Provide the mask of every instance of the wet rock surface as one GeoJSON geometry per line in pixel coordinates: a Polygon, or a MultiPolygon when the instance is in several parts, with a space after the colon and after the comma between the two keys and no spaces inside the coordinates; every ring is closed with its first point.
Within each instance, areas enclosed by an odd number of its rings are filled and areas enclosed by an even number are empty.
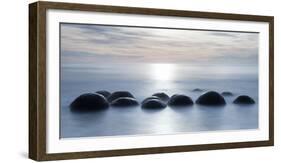
{"type": "Polygon", "coordinates": [[[205,90],[198,88],[196,88],[191,91],[193,92],[201,92],[205,90]]]}
{"type": "Polygon", "coordinates": [[[171,106],[184,106],[193,105],[193,102],[191,98],[185,95],[180,94],[176,94],[172,96],[168,102],[168,105],[171,106]]]}
{"type": "Polygon", "coordinates": [[[167,94],[163,92],[158,92],[160,93],[156,93],[151,96],[155,96],[158,97],[163,101],[168,101],[169,100],[169,96],[167,94]]]}
{"type": "Polygon", "coordinates": [[[146,98],[142,101],[142,104],[149,100],[154,99],[161,100],[159,97],[155,96],[151,96],[146,98]]]}
{"type": "Polygon", "coordinates": [[[149,109],[162,109],[166,107],[167,105],[162,100],[156,99],[149,99],[147,100],[142,104],[142,108],[149,109]]]}
{"type": "Polygon", "coordinates": [[[83,94],[78,97],[70,104],[70,108],[73,110],[78,111],[87,111],[96,110],[105,109],[109,107],[109,103],[108,102],[104,96],[96,93],[86,93],[84,94],[83,94]]]}
{"type": "Polygon", "coordinates": [[[238,96],[233,102],[233,103],[238,104],[254,104],[255,102],[252,98],[246,95],[240,95],[242,96],[238,96]]]}
{"type": "Polygon", "coordinates": [[[225,105],[226,103],[224,97],[222,96],[218,93],[214,91],[210,91],[200,96],[196,101],[197,104],[211,106],[221,105],[225,105]]]}
{"type": "Polygon", "coordinates": [[[119,107],[123,107],[134,106],[138,105],[138,101],[136,99],[129,97],[121,97],[119,98],[118,98],[113,101],[112,101],[111,105],[114,106],[119,107]]]}
{"type": "Polygon", "coordinates": [[[104,90],[101,90],[96,92],[97,93],[104,96],[106,98],[107,98],[112,94],[108,91],[104,90]]]}
{"type": "Polygon", "coordinates": [[[108,101],[111,102],[117,99],[118,98],[123,97],[127,97],[134,98],[134,97],[130,92],[126,91],[117,91],[113,93],[108,97],[108,101]]]}

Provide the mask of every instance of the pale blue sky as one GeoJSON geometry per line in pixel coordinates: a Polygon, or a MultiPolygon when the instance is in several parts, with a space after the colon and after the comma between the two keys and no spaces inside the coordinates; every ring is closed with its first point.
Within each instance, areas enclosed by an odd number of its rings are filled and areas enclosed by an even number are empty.
{"type": "Polygon", "coordinates": [[[187,64],[200,65],[245,66],[258,67],[258,33],[247,33],[212,31],[186,30],[148,28],[111,26],[71,24],[61,24],[61,61],[63,65],[111,64],[118,63],[156,63],[187,64]]]}

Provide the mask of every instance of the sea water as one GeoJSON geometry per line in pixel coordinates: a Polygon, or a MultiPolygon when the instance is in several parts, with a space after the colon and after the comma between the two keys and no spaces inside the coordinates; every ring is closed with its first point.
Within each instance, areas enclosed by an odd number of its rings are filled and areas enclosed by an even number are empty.
{"type": "Polygon", "coordinates": [[[118,65],[99,65],[84,66],[70,65],[61,67],[60,96],[60,138],[88,137],[107,136],[140,135],[171,134],[181,133],[237,130],[254,129],[258,129],[258,76],[257,69],[249,67],[221,66],[219,67],[215,65],[209,66],[176,64],[122,64],[118,65]],[[230,91],[235,95],[225,97],[227,105],[215,107],[209,106],[203,106],[196,104],[187,107],[177,108],[167,107],[163,109],[152,110],[144,109],[140,106],[120,108],[111,107],[103,111],[82,113],[72,112],[69,107],[70,103],[81,94],[95,92],[100,90],[106,90],[111,92],[118,91],[128,91],[132,93],[139,102],[157,92],[165,92],[170,96],[174,94],[184,94],[191,97],[194,101],[203,93],[210,90],[216,91],[220,93],[223,91],[230,91]],[[242,94],[251,96],[256,102],[254,105],[238,105],[232,103],[235,98],[242,94]],[[205,90],[201,92],[192,92],[196,87],[205,90]]]}

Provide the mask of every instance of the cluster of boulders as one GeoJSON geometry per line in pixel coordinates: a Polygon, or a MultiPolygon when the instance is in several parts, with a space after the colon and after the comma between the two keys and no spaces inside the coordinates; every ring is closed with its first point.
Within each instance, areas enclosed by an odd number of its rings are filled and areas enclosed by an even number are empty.
{"type": "Polygon", "coordinates": [[[99,110],[108,108],[110,105],[113,106],[119,107],[134,106],[138,105],[139,103],[131,93],[127,91],[118,91],[111,94],[110,92],[103,90],[93,93],[89,93],[83,94],[78,97],[70,104],[70,108],[77,111],[86,110],[99,110]]]}
{"type": "MultiPolygon", "coordinates": [[[[95,93],[89,93],[83,94],[76,98],[70,105],[71,109],[80,111],[89,110],[99,110],[108,108],[110,106],[119,107],[123,107],[136,106],[140,104],[131,93],[127,91],[119,91],[111,93],[107,91],[103,90],[95,93]]],[[[168,106],[173,107],[180,107],[189,106],[194,104],[193,100],[190,97],[183,94],[176,94],[170,97],[165,93],[162,92],[153,94],[149,97],[145,98],[141,103],[141,107],[144,109],[162,109],[168,106]]],[[[213,106],[225,105],[226,104],[224,96],[233,96],[233,93],[229,92],[224,92],[220,93],[213,91],[209,91],[199,96],[195,103],[200,105],[213,106]]],[[[235,104],[253,104],[256,102],[250,97],[245,95],[241,95],[236,98],[233,102],[235,104]]],[[[201,89],[195,89],[192,91],[199,92],[204,91],[201,89]]]]}

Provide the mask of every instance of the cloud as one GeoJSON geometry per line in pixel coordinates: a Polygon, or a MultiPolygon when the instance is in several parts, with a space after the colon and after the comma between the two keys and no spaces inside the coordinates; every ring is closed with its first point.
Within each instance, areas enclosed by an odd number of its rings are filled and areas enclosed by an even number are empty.
{"type": "Polygon", "coordinates": [[[86,63],[99,63],[103,62],[120,63],[124,63],[128,62],[133,63],[146,63],[150,62],[157,63],[169,63],[204,64],[214,64],[220,62],[235,65],[246,64],[253,65],[257,65],[258,51],[258,33],[246,33],[230,32],[210,31],[188,30],[166,29],[131,27],[92,25],[69,24],[61,24],[61,42],[62,58],[66,58],[61,61],[69,64],[77,62],[86,63]]]}
{"type": "Polygon", "coordinates": [[[231,32],[233,33],[227,32],[229,33],[223,32],[210,32],[210,35],[219,36],[226,37],[237,38],[238,37],[237,33],[231,32]]]}

